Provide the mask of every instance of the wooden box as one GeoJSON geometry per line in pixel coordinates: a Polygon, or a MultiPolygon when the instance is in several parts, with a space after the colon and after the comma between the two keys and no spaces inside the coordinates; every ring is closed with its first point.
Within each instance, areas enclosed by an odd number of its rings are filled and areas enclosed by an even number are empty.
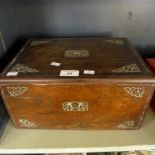
{"type": "Polygon", "coordinates": [[[142,123],[147,108],[153,93],[154,80],[149,70],[135,50],[126,39],[120,38],[85,38],[81,39],[75,38],[69,39],[56,39],[34,40],[29,41],[4,71],[1,76],[0,82],[1,86],[1,94],[13,122],[17,128],[38,128],[61,129],[138,129],[142,123]]]}

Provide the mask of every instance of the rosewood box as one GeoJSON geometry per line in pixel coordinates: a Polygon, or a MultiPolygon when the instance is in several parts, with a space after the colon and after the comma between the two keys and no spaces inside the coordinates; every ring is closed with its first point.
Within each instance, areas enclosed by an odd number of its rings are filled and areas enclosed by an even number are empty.
{"type": "Polygon", "coordinates": [[[119,38],[67,38],[62,39],[30,40],[8,66],[1,75],[0,81],[1,89],[1,95],[12,120],[14,124],[17,128],[37,128],[60,129],[138,129],[142,123],[147,108],[152,97],[153,91],[154,80],[151,73],[141,58],[136,51],[131,45],[127,39],[119,38]]]}

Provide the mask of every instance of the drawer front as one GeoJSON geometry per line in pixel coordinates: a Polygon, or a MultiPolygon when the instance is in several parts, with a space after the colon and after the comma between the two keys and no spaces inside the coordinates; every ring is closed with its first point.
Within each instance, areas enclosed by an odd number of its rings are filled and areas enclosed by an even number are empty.
{"type": "Polygon", "coordinates": [[[17,96],[11,96],[7,90],[7,86],[2,88],[2,96],[4,100],[9,113],[12,117],[15,122],[16,126],[20,127],[20,119],[27,120],[35,123],[37,128],[75,128],[79,129],[84,128],[103,128],[107,129],[111,128],[121,128],[121,124],[124,123],[129,122],[129,128],[137,128],[139,124],[138,122],[144,118],[140,117],[143,116],[145,111],[148,98],[151,88],[147,85],[121,85],[111,85],[107,84],[101,85],[82,84],[80,85],[58,85],[58,87],[51,85],[31,85],[27,86],[27,91],[17,96]],[[32,97],[32,92],[36,92],[32,97]],[[33,90],[34,86],[36,91],[33,90]]]}

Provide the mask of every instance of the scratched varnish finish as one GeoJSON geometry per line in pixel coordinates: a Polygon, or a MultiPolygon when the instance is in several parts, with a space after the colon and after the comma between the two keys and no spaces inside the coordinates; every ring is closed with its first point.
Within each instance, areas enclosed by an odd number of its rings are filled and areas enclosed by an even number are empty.
{"type": "Polygon", "coordinates": [[[55,39],[33,40],[28,41],[27,43],[19,53],[6,68],[1,75],[0,82],[2,98],[14,124],[18,128],[36,128],[59,129],[138,129],[142,124],[145,114],[153,93],[155,81],[151,73],[142,60],[136,51],[125,38],[63,38],[61,39],[55,39]]]}

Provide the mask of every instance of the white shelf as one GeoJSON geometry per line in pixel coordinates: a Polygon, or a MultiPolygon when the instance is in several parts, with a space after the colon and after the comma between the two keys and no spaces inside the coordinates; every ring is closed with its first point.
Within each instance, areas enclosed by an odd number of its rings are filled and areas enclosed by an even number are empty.
{"type": "Polygon", "coordinates": [[[81,152],[85,153],[86,152],[100,152],[119,151],[138,150],[142,150],[155,149],[155,114],[149,109],[145,118],[145,120],[140,130],[131,130],[113,131],[105,131],[101,130],[99,131],[93,130],[95,131],[90,131],[64,130],[47,130],[25,129],[16,129],[11,122],[9,122],[5,131],[1,139],[0,148],[0,153],[52,153],[81,152]]]}

